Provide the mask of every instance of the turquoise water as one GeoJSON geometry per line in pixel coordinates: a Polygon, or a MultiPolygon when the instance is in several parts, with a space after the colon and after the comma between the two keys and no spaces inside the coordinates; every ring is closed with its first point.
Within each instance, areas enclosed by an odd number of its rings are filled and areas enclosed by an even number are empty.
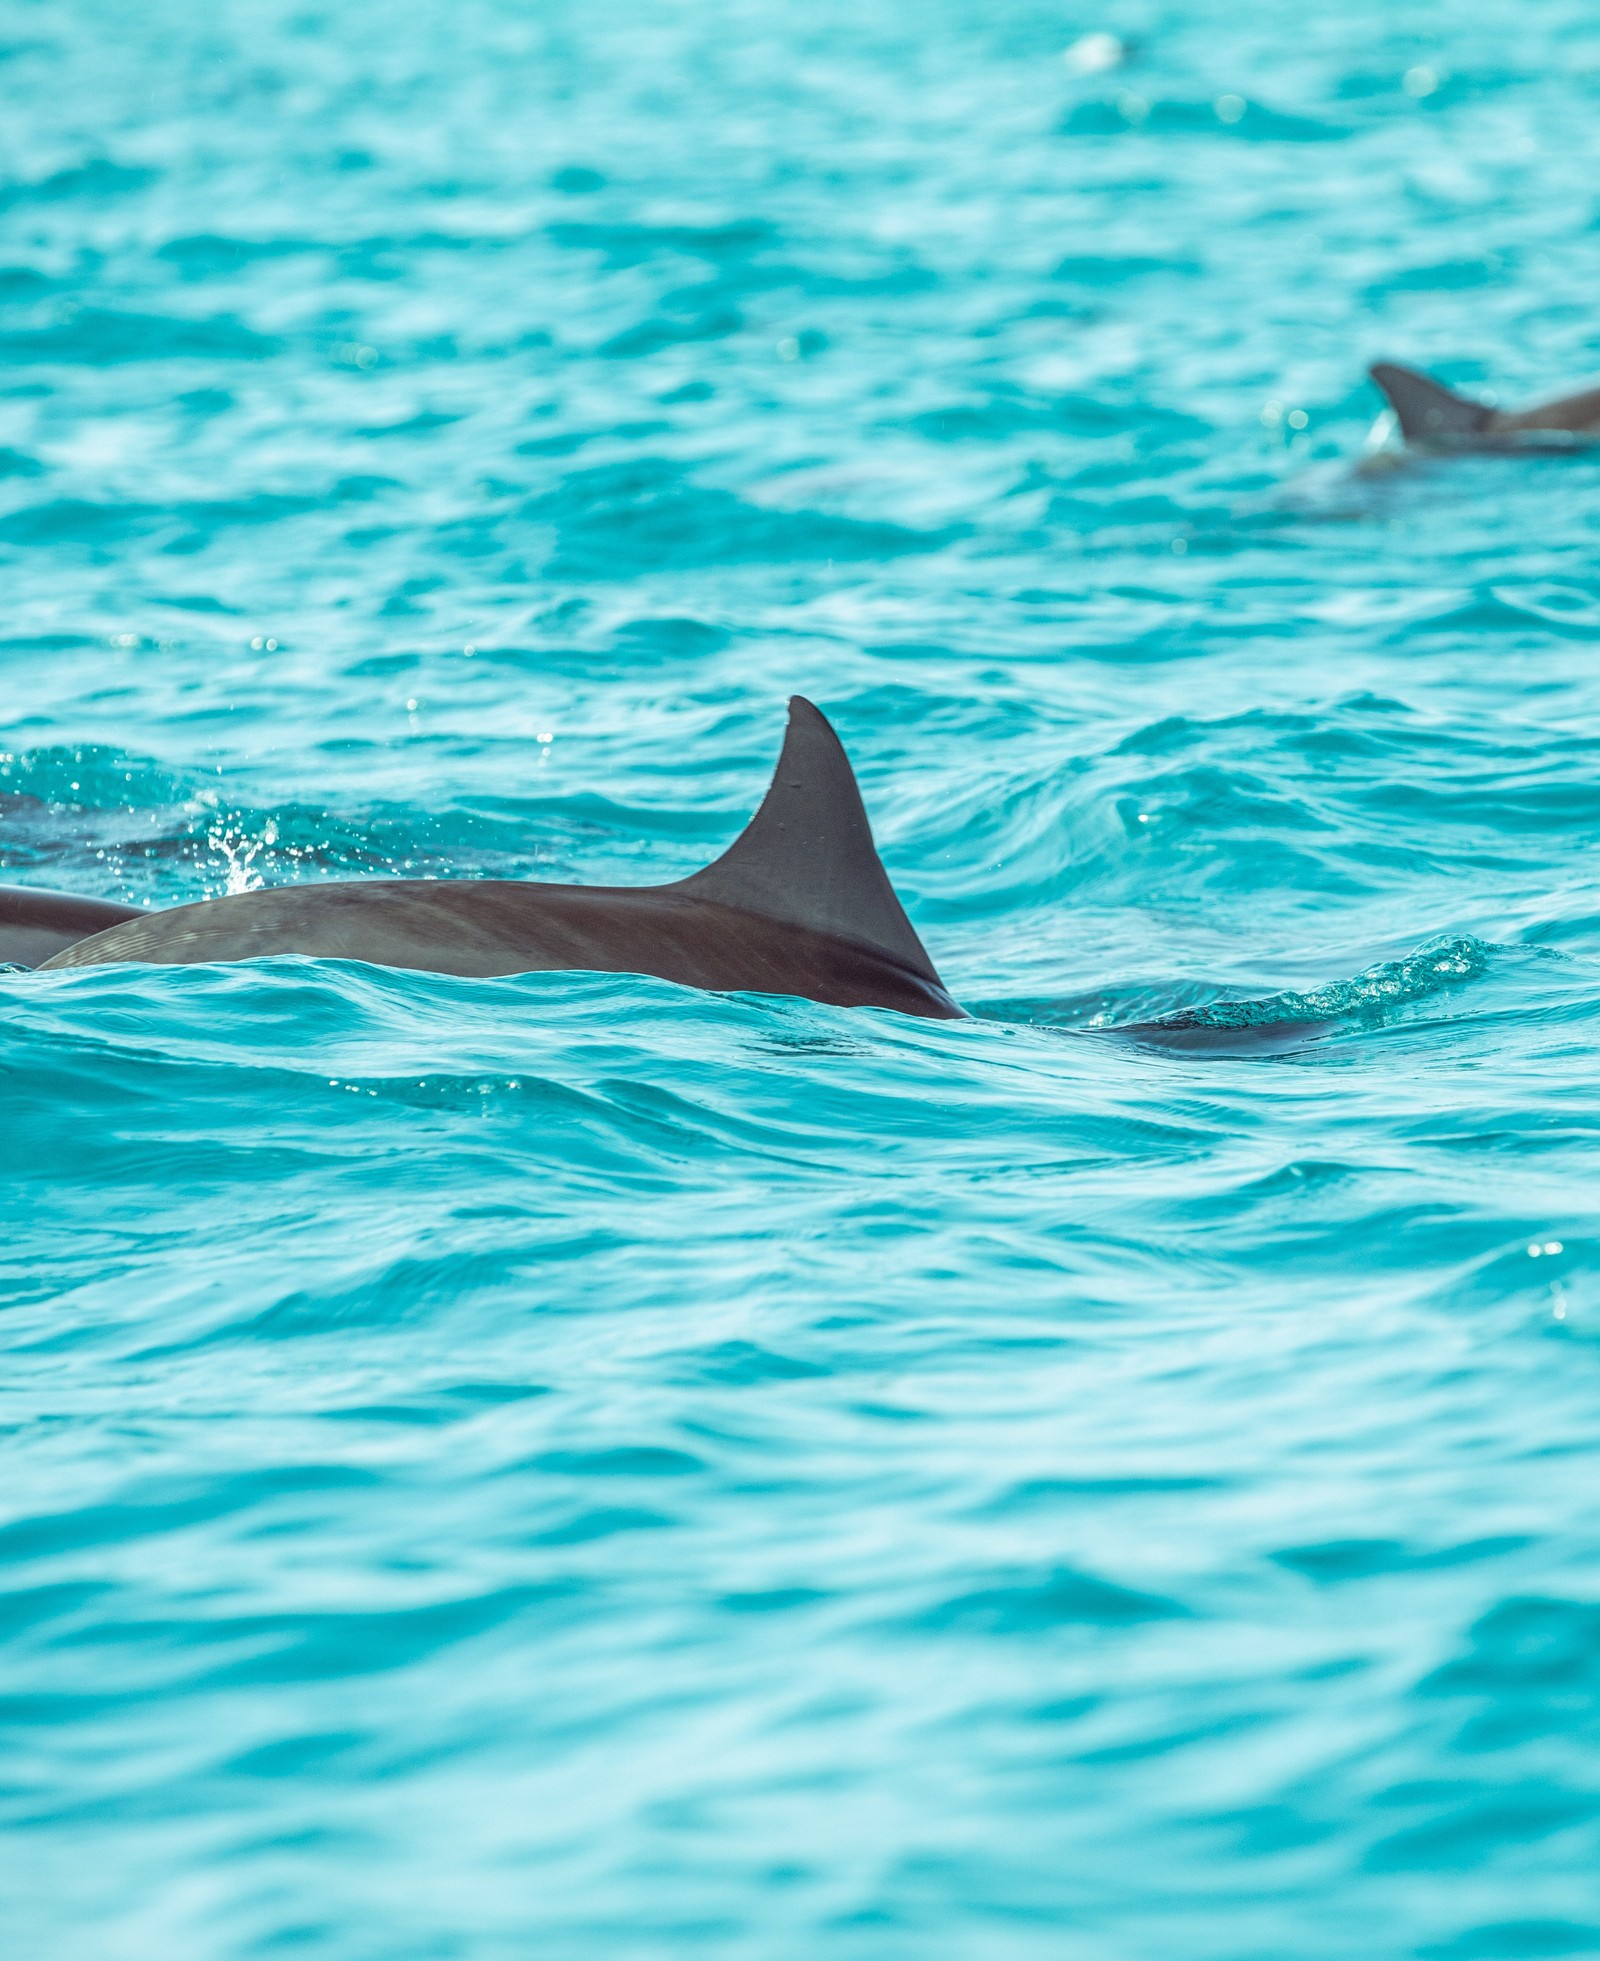
{"type": "Polygon", "coordinates": [[[1371,358],[1410,360],[1516,403],[1576,386],[1600,367],[1600,20],[1579,4],[1271,8],[1176,0],[1073,13],[1027,0],[319,5],[8,3],[0,12],[0,876],[165,905],[264,881],[404,871],[653,883],[714,856],[760,797],[793,689],[819,700],[851,747],[892,876],[971,1023],[938,1024],[579,973],[474,983],[333,964],[0,976],[6,1214],[0,1384],[0,1915],[18,1957],[522,1961],[523,1956],[1456,1961],[1600,1954],[1600,460],[1369,454],[1371,358]],[[1272,1034],[1255,1055],[1153,1050],[1106,1031],[1163,1016],[1272,1034]]]}

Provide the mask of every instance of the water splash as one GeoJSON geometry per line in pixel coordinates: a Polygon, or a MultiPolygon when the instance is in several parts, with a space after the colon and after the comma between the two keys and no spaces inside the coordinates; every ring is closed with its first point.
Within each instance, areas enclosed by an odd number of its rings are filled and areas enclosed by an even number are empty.
{"type": "Polygon", "coordinates": [[[236,895],[260,888],[264,882],[262,864],[265,857],[279,842],[279,833],[276,821],[268,818],[258,833],[250,834],[228,822],[213,823],[206,832],[206,843],[223,859],[225,870],[222,891],[223,895],[236,895]]]}

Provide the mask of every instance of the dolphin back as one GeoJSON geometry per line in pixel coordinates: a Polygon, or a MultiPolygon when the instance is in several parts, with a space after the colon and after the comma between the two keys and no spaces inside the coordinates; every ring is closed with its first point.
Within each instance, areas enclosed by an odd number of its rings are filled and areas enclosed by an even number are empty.
{"type": "Polygon", "coordinates": [[[1490,406],[1452,392],[1424,373],[1395,364],[1377,363],[1368,372],[1397,415],[1403,437],[1410,443],[1447,447],[1483,434],[1496,415],[1490,406]]]}
{"type": "Polygon", "coordinates": [[[134,918],[60,945],[43,964],[55,969],[125,962],[172,965],[290,956],[362,960],[383,966],[480,977],[557,970],[634,972],[711,990],[791,994],[844,1006],[873,1005],[940,1019],[961,1017],[897,898],[879,858],[852,769],[830,725],[812,704],[795,697],[776,772],[756,816],[721,858],[685,879],[654,887],[581,887],[486,879],[309,881],[225,896],[134,918]]]}

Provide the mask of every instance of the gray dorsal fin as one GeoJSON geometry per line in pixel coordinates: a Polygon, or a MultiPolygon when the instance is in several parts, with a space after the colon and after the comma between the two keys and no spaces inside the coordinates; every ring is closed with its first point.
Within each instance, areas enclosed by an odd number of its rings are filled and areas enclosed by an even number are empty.
{"type": "Polygon", "coordinates": [[[763,802],[743,833],[721,857],[674,888],[776,920],[836,936],[884,955],[924,979],[943,985],[899,901],[878,855],[852,767],[832,726],[814,705],[798,695],[790,700],[788,725],[779,761],[763,802]]]}
{"type": "Polygon", "coordinates": [[[1425,374],[1397,365],[1379,362],[1368,371],[1393,408],[1405,439],[1421,443],[1444,442],[1482,432],[1495,413],[1489,406],[1451,392],[1425,374]]]}

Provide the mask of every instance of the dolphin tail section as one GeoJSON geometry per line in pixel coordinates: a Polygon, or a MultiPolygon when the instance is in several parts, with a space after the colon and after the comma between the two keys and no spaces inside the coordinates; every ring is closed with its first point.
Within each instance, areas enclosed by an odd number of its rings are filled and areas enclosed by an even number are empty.
{"type": "Polygon", "coordinates": [[[1395,364],[1376,363],[1368,373],[1393,407],[1405,440],[1420,443],[1449,444],[1484,432],[1495,413],[1488,405],[1454,393],[1424,374],[1395,364]]]}
{"type": "Polygon", "coordinates": [[[937,987],[943,984],[902,907],[878,855],[852,767],[832,726],[814,705],[798,695],[790,700],[788,725],[779,762],[763,802],[745,830],[719,859],[676,885],[698,897],[840,938],[883,955],[937,987]]]}

